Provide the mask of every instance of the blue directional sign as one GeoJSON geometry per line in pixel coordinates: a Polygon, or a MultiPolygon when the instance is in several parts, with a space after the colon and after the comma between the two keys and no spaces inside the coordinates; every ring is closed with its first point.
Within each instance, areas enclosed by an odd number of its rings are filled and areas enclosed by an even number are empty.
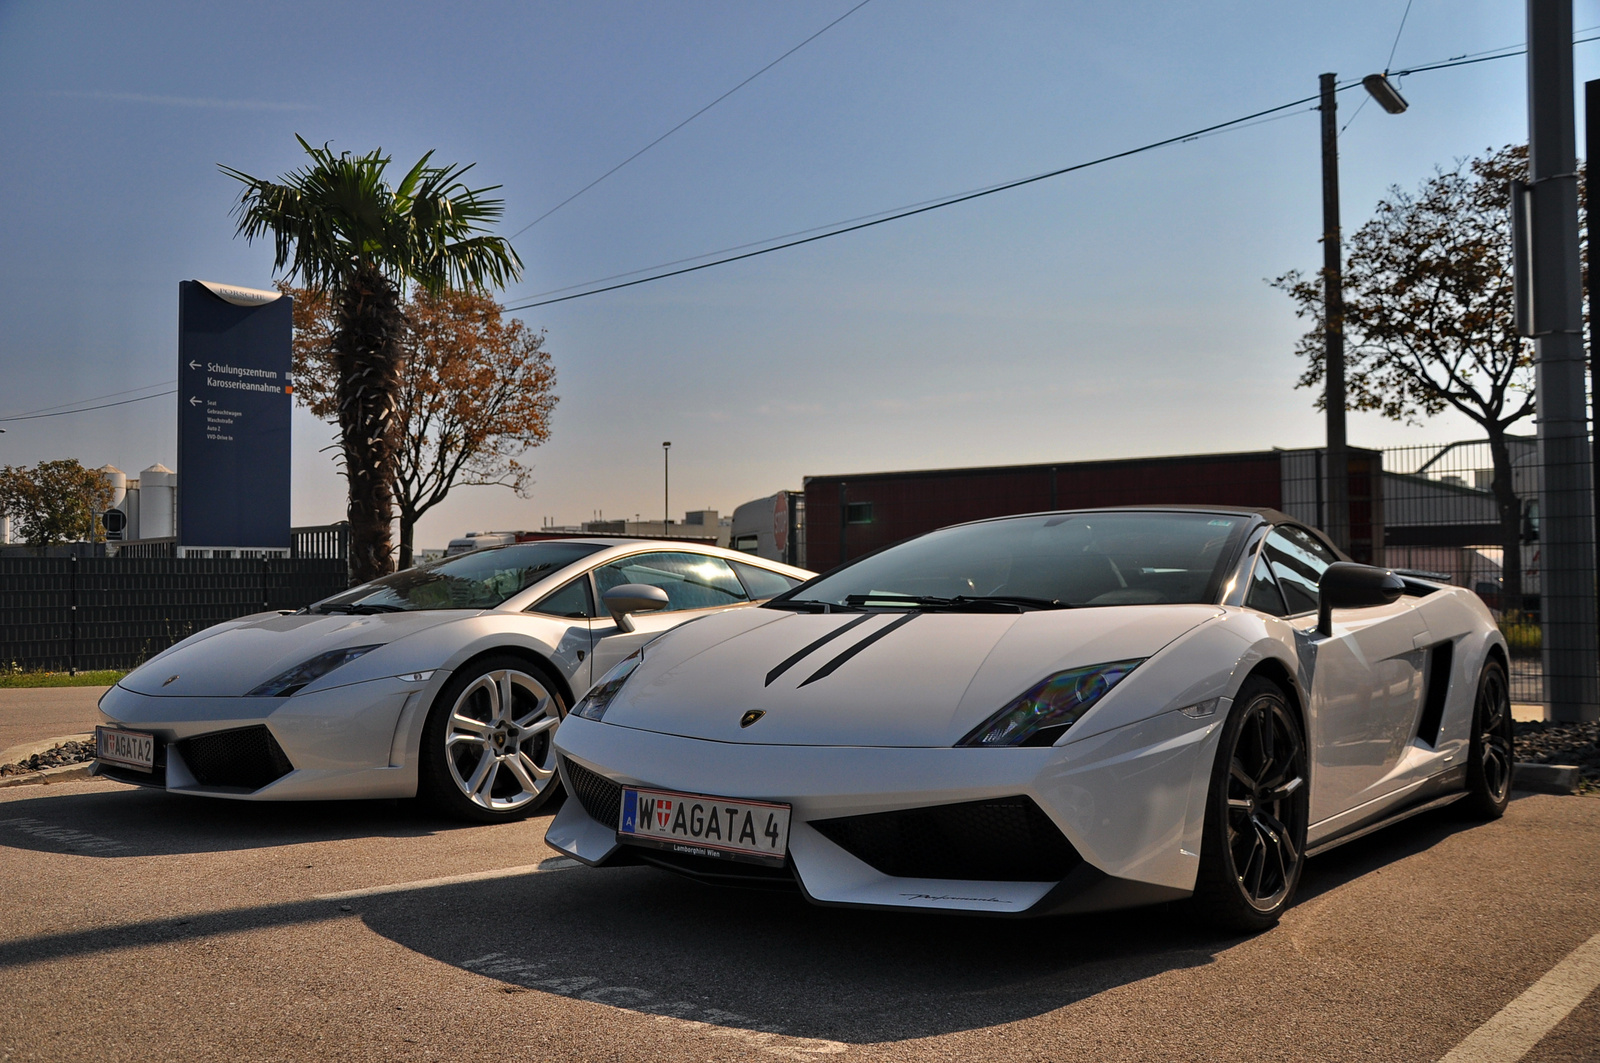
{"type": "Polygon", "coordinates": [[[184,548],[287,549],[290,545],[290,454],[292,299],[280,293],[198,281],[180,282],[178,492],[177,544],[184,548]]]}

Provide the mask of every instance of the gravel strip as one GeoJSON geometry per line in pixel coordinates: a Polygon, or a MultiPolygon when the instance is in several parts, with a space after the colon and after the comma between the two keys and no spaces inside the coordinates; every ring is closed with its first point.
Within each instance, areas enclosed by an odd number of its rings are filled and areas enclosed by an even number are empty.
{"type": "Polygon", "coordinates": [[[1600,722],[1566,723],[1528,721],[1515,723],[1515,759],[1519,761],[1560,765],[1574,765],[1579,768],[1581,778],[1580,791],[1588,793],[1600,792],[1600,722]]]}
{"type": "Polygon", "coordinates": [[[95,743],[91,740],[67,742],[40,753],[33,754],[24,761],[0,766],[0,777],[23,775],[47,768],[91,761],[96,757],[95,743]]]}

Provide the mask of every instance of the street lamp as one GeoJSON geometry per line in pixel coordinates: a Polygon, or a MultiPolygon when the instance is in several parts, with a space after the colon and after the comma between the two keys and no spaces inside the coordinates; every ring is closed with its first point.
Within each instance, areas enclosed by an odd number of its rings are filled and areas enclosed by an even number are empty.
{"type": "MultiPolygon", "coordinates": [[[[1325,387],[1327,490],[1325,529],[1339,549],[1349,552],[1350,536],[1348,482],[1348,451],[1345,417],[1346,400],[1343,319],[1341,230],[1339,208],[1336,106],[1336,73],[1325,73],[1320,76],[1323,198],[1325,387]]],[[[1389,114],[1400,114],[1409,106],[1383,74],[1371,74],[1361,82],[1375,101],[1389,114]]]]}
{"type": "Polygon", "coordinates": [[[663,441],[664,470],[664,509],[663,536],[667,535],[670,522],[670,461],[669,461],[671,441],[663,441]]]}

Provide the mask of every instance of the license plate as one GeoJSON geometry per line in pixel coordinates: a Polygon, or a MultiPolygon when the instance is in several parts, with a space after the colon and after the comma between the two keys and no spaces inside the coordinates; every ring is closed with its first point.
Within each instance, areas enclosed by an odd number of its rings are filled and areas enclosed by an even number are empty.
{"type": "Polygon", "coordinates": [[[691,855],[741,860],[781,867],[785,860],[791,808],[787,805],[636,788],[624,788],[618,831],[619,840],[691,855]]]}
{"type": "Polygon", "coordinates": [[[153,735],[98,726],[95,731],[97,756],[100,760],[145,771],[153,771],[155,741],[153,735]]]}

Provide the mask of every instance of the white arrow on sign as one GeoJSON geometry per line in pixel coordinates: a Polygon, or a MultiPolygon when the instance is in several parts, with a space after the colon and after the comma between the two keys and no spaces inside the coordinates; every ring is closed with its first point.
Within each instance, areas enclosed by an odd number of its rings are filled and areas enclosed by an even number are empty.
{"type": "Polygon", "coordinates": [[[188,365],[191,370],[195,370],[200,367],[200,363],[193,360],[188,361],[188,365]]]}
{"type": "Polygon", "coordinates": [[[194,397],[192,397],[188,400],[192,406],[197,406],[203,403],[204,400],[194,397]]]}

